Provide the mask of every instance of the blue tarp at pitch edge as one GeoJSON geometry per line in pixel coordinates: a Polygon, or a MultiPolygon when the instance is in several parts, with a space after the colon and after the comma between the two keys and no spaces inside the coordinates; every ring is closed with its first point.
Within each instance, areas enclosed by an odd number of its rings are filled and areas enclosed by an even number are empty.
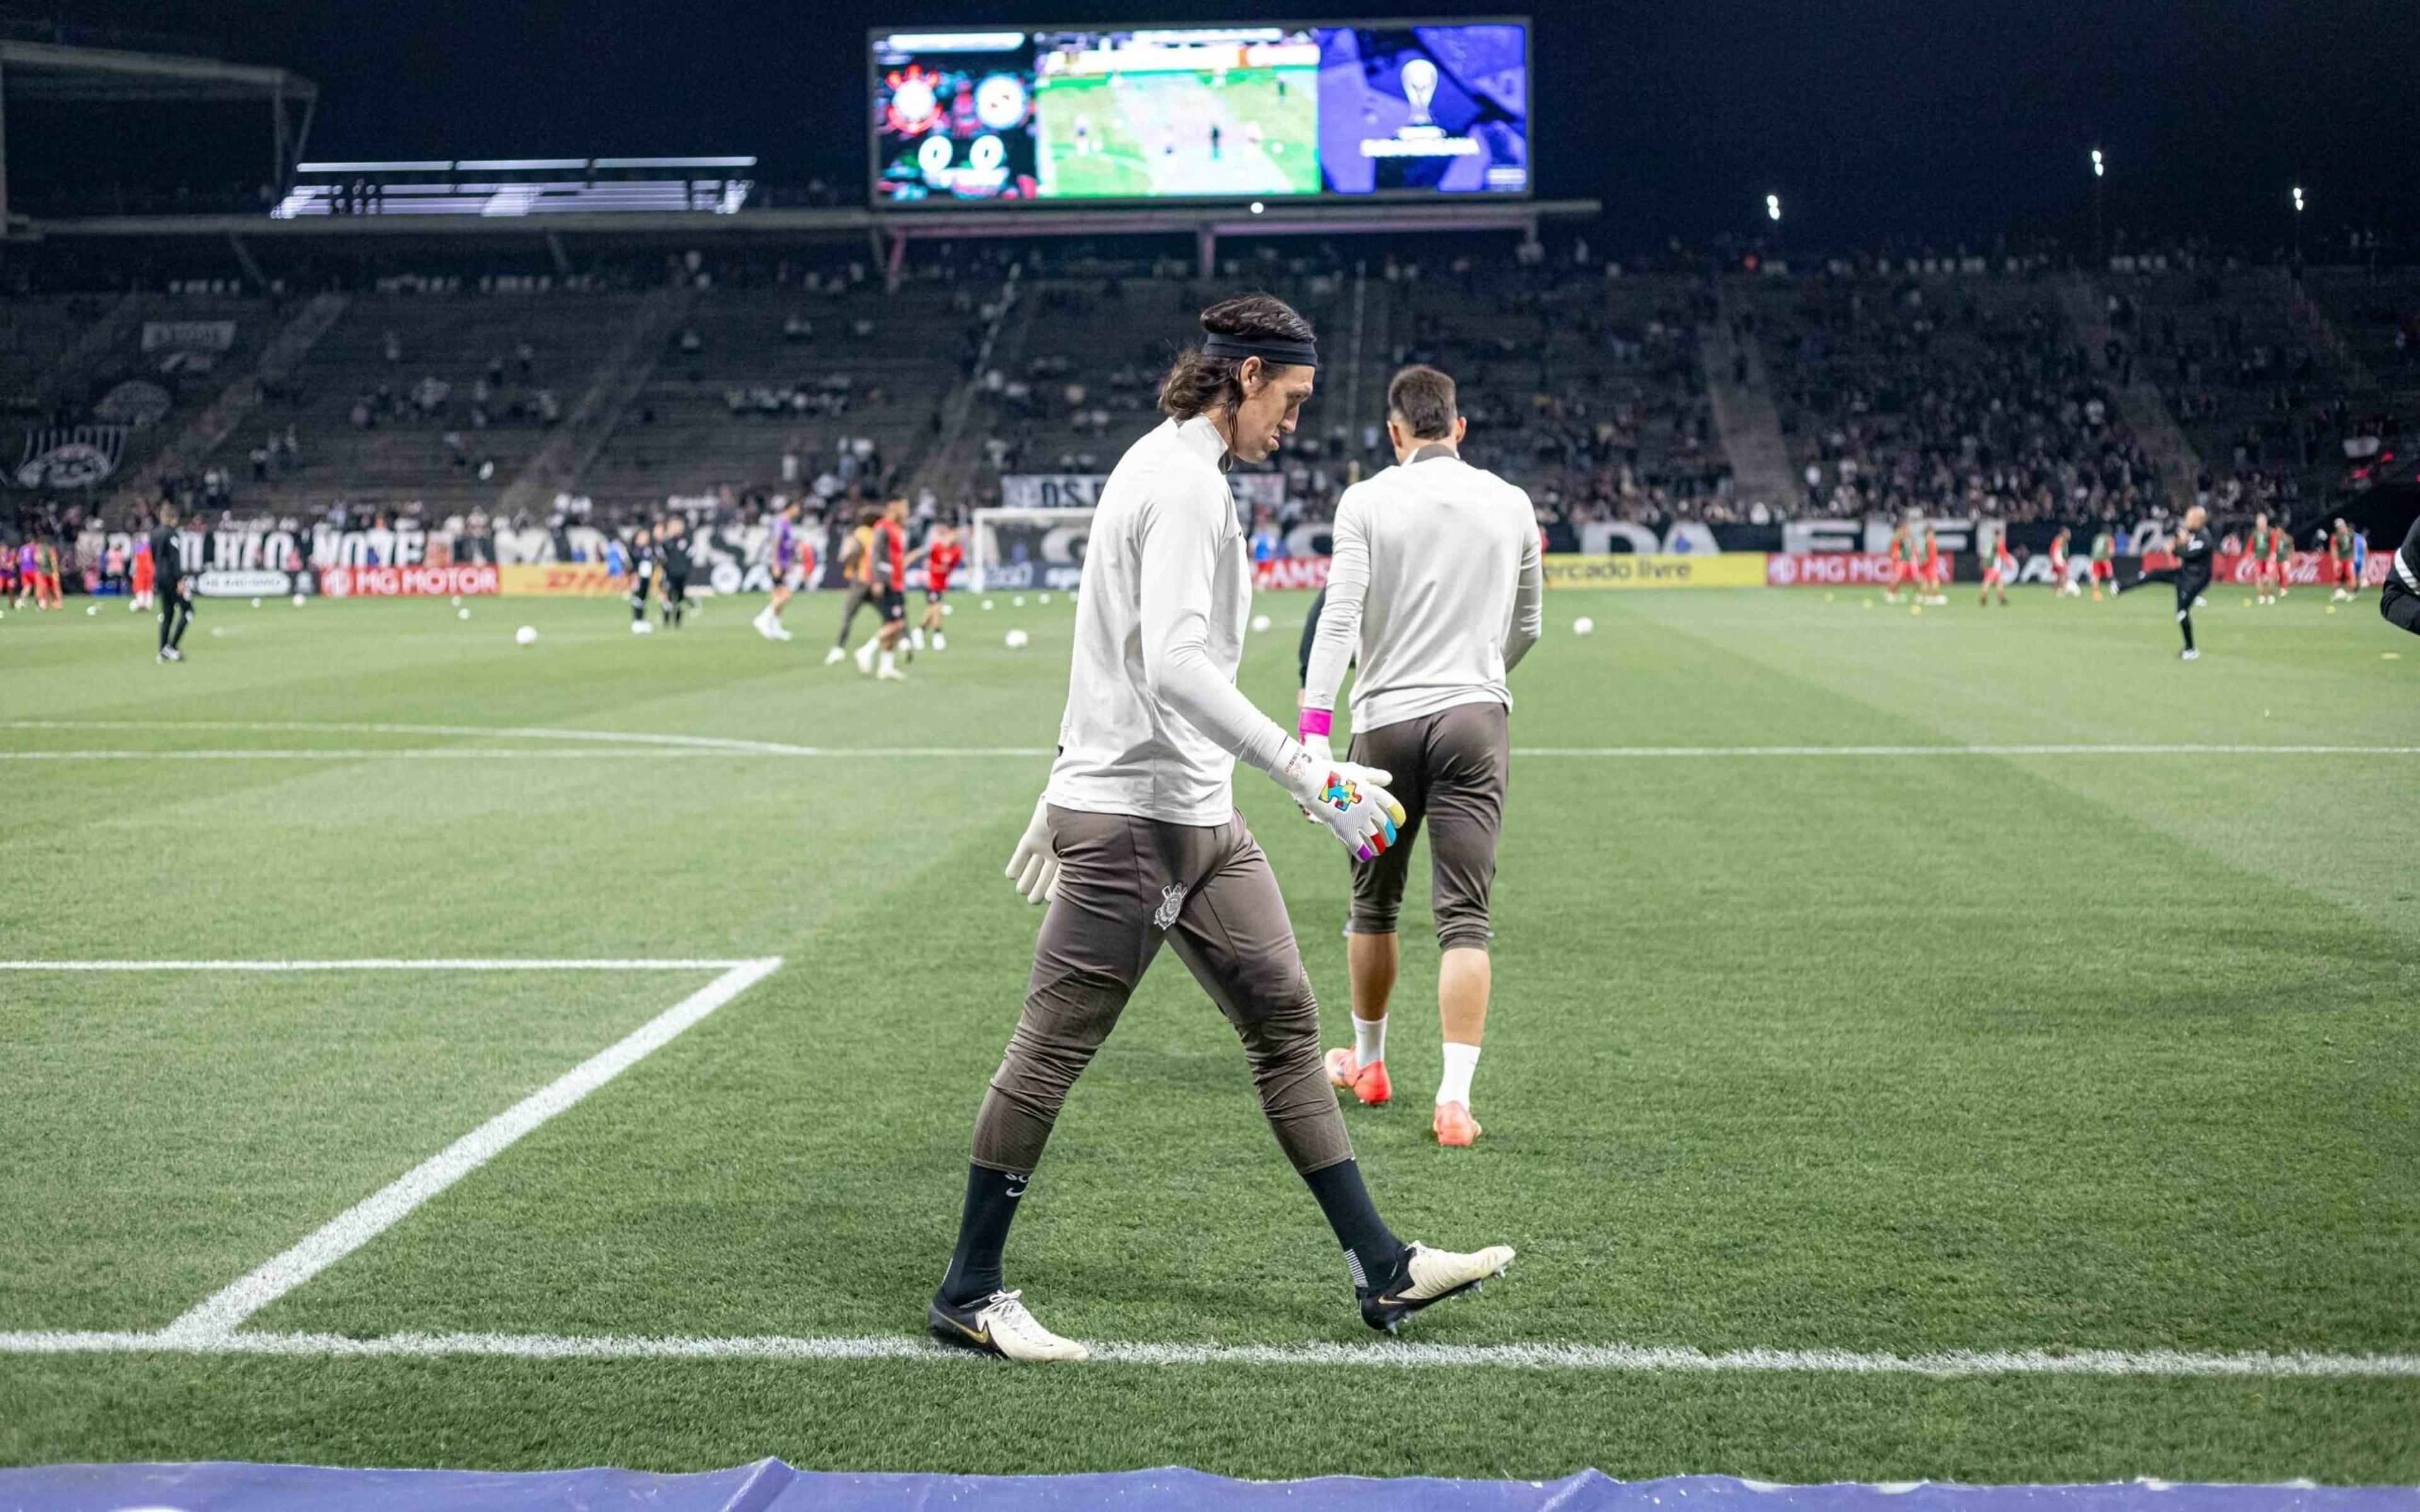
{"type": "Polygon", "coordinates": [[[665,1475],[608,1469],[521,1473],[347,1469],[251,1464],[74,1465],[0,1471],[0,1512],[287,1512],[343,1508],[349,1512],[1068,1512],[1079,1507],[1114,1507],[1120,1512],[2420,1512],[2420,1489],[2129,1483],[2055,1486],[1867,1485],[1776,1486],[1720,1476],[1689,1476],[1624,1483],[1590,1471],[1552,1482],[1329,1478],[1277,1483],[1240,1482],[1181,1468],[1060,1476],[970,1476],[802,1472],[770,1459],[719,1472],[665,1475]]]}

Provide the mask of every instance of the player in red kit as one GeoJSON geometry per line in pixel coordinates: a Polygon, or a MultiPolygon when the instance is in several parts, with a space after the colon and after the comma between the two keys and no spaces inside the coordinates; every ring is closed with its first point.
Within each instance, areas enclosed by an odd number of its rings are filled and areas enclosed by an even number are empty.
{"type": "Polygon", "coordinates": [[[1923,594],[1934,605],[1946,605],[1947,601],[1943,590],[1947,579],[1947,569],[1940,548],[1937,533],[1928,525],[1919,528],[1922,554],[1920,575],[1923,594]]]}
{"type": "Polygon", "coordinates": [[[908,552],[905,523],[909,510],[906,498],[889,500],[881,516],[872,527],[868,548],[871,596],[880,621],[880,629],[855,655],[860,672],[887,681],[907,680],[896,665],[896,649],[906,631],[905,597],[908,552]]]}
{"type": "Polygon", "coordinates": [[[1990,595],[1996,588],[2000,604],[2005,608],[2009,602],[2007,589],[2017,574],[2017,563],[2008,546],[2005,528],[1995,535],[1990,551],[1982,557],[1984,567],[1978,597],[1978,607],[1988,607],[1990,595]]]}
{"type": "Polygon", "coordinates": [[[1894,530],[1889,545],[1890,579],[1885,595],[1885,602],[1896,604],[1900,589],[1913,580],[1915,573],[1915,543],[1911,528],[1903,522],[1894,530]]]}
{"type": "Polygon", "coordinates": [[[912,644],[918,649],[946,650],[946,639],[943,628],[945,599],[952,575],[964,561],[964,553],[955,526],[937,523],[920,551],[925,571],[926,604],[920,625],[912,633],[912,644]]]}

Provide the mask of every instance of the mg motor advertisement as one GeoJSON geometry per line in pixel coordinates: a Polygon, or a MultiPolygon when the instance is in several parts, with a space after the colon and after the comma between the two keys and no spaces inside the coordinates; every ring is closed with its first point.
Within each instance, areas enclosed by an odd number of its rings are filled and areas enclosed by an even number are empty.
{"type": "Polygon", "coordinates": [[[469,565],[337,566],[321,569],[318,574],[320,593],[327,597],[496,595],[500,591],[499,568],[492,564],[469,565]]]}

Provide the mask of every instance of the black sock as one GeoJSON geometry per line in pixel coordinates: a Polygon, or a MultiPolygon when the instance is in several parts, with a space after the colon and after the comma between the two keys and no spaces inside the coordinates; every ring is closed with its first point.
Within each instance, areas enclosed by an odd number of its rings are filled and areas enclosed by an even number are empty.
{"type": "Polygon", "coordinates": [[[1003,1288],[1002,1256],[1005,1239],[1031,1176],[998,1171],[979,1165],[970,1165],[961,1225],[955,1250],[940,1288],[943,1298],[954,1305],[964,1305],[1003,1288]]]}
{"type": "Polygon", "coordinates": [[[1399,1270],[1405,1248],[1377,1213],[1355,1160],[1349,1158],[1309,1173],[1303,1177],[1345,1251],[1348,1268],[1357,1290],[1385,1286],[1399,1270]]]}
{"type": "Polygon", "coordinates": [[[2192,651],[2195,647],[2195,642],[2192,619],[2189,610],[2180,610],[2178,616],[2181,627],[2185,650],[2192,651]]]}

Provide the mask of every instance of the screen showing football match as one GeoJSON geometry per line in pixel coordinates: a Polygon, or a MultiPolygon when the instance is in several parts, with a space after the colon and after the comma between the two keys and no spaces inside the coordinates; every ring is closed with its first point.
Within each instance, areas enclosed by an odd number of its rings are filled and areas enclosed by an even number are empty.
{"type": "Polygon", "coordinates": [[[876,33],[872,39],[873,199],[890,206],[1173,199],[1526,193],[1530,190],[1527,22],[876,33]]]}

